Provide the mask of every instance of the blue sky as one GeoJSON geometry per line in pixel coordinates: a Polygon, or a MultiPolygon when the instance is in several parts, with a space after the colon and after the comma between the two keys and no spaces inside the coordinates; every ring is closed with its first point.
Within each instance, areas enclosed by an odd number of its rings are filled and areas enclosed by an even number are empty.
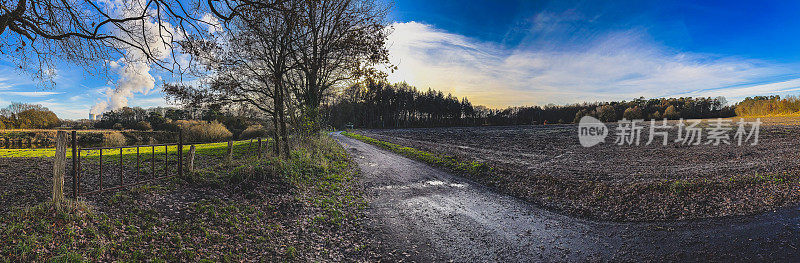
{"type": "MultiPolygon", "coordinates": [[[[586,101],[629,100],[636,97],[724,96],[733,102],[748,96],[774,94],[800,94],[800,18],[800,2],[727,1],[552,1],[395,1],[389,18],[395,29],[389,40],[390,60],[400,68],[388,78],[394,82],[405,81],[422,89],[430,87],[470,98],[473,103],[495,107],[573,103],[586,101]]],[[[123,71],[111,69],[109,77],[89,74],[82,68],[62,63],[58,64],[55,88],[43,89],[28,76],[17,71],[7,62],[0,62],[0,106],[16,101],[42,104],[53,109],[61,118],[84,118],[95,104],[108,101],[108,97],[119,84],[123,71]]],[[[166,104],[159,91],[161,73],[151,68],[154,86],[150,89],[148,81],[129,81],[128,85],[145,85],[125,95],[129,106],[157,106],[166,104]]]]}
{"type": "Polygon", "coordinates": [[[475,103],[493,106],[558,104],[588,101],[631,99],[637,97],[724,96],[734,102],[748,96],[766,94],[794,94],[800,85],[798,62],[800,58],[800,20],[795,18],[800,8],[799,2],[727,1],[697,3],[685,1],[478,1],[467,3],[460,1],[397,1],[391,19],[396,22],[390,46],[393,61],[401,69],[389,78],[394,81],[407,81],[419,87],[433,87],[468,97],[475,103]]]}
{"type": "Polygon", "coordinates": [[[739,55],[785,62],[793,62],[800,58],[800,51],[796,48],[800,41],[800,20],[796,17],[800,8],[800,2],[794,1],[587,1],[473,1],[469,4],[462,1],[431,1],[410,0],[396,2],[394,11],[390,17],[392,21],[407,22],[414,21],[431,25],[439,29],[483,41],[495,42],[508,46],[530,44],[532,38],[544,41],[557,40],[561,41],[578,40],[576,44],[583,44],[580,39],[588,40],[608,33],[633,29],[645,30],[654,41],[667,47],[683,51],[710,53],[721,55],[739,55]],[[553,34],[530,35],[531,28],[536,26],[536,17],[544,13],[550,13],[562,21],[561,25],[540,25],[561,29],[553,34]]]}

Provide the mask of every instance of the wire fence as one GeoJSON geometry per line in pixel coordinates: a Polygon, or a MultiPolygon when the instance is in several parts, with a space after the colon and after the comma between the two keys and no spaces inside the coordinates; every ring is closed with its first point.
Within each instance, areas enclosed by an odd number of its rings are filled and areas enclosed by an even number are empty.
{"type": "MultiPolygon", "coordinates": [[[[182,132],[177,132],[177,143],[171,143],[109,147],[81,148],[77,146],[76,132],[72,131],[70,140],[56,141],[57,146],[59,143],[68,144],[71,149],[71,161],[72,197],[88,195],[119,189],[177,176],[183,176],[185,172],[194,170],[195,147],[203,147],[203,150],[218,152],[223,146],[225,150],[224,158],[229,161],[233,159],[234,147],[239,147],[237,158],[256,156],[261,158],[266,147],[263,142],[268,142],[260,137],[248,140],[228,141],[226,146],[222,143],[184,143],[182,132]]],[[[54,162],[59,162],[59,158],[54,158],[54,162]]],[[[68,161],[63,157],[63,162],[68,161]]],[[[67,149],[66,145],[61,149],[67,149]]]]}

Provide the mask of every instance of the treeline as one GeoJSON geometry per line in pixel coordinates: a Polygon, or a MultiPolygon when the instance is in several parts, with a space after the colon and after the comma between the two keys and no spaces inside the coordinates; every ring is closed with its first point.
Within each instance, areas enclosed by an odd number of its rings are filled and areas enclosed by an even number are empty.
{"type": "Polygon", "coordinates": [[[787,115],[800,114],[800,98],[792,95],[782,99],[777,95],[773,96],[762,96],[748,97],[736,105],[735,111],[737,116],[753,116],[776,115],[787,115]]]}
{"type": "Polygon", "coordinates": [[[629,101],[584,103],[579,104],[513,107],[502,109],[490,109],[486,107],[472,105],[467,98],[459,99],[452,95],[433,90],[421,91],[404,83],[390,84],[383,82],[369,82],[348,87],[329,104],[324,107],[324,116],[327,124],[336,128],[344,128],[350,125],[361,128],[382,128],[460,126],[549,124],[578,122],[582,116],[593,116],[603,121],[611,122],[623,119],[660,119],[733,117],[735,113],[734,108],[726,105],[726,101],[723,97],[711,98],[693,98],[689,97],[648,99],[640,98],[629,101]]]}
{"type": "Polygon", "coordinates": [[[336,127],[342,127],[349,123],[359,127],[387,128],[398,127],[419,127],[465,125],[471,120],[478,116],[478,112],[466,98],[460,100],[450,94],[445,96],[441,91],[428,90],[426,93],[404,83],[390,85],[383,82],[369,82],[365,85],[357,84],[349,87],[329,105],[324,106],[323,113],[328,125],[336,127]]]}
{"type": "Polygon", "coordinates": [[[248,138],[260,136],[266,136],[267,132],[261,124],[264,118],[259,116],[259,112],[245,107],[226,108],[214,107],[199,109],[186,109],[166,107],[160,107],[144,109],[139,107],[124,107],[119,109],[106,112],[102,114],[101,119],[94,124],[95,128],[104,129],[177,132],[182,129],[189,139],[196,141],[215,141],[230,138],[248,138]]]}
{"type": "Polygon", "coordinates": [[[12,102],[8,107],[0,109],[0,129],[43,129],[54,128],[60,126],[62,122],[55,113],[54,113],[47,108],[37,104],[28,104],[16,102],[12,102]]]}

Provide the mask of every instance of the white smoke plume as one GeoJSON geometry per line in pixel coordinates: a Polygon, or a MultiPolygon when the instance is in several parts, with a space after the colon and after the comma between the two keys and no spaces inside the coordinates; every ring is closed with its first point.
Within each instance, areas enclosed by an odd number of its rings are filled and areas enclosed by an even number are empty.
{"type": "Polygon", "coordinates": [[[127,106],[129,98],[133,98],[135,93],[148,94],[155,86],[155,78],[149,72],[151,68],[146,62],[135,61],[126,63],[120,67],[118,62],[112,62],[110,66],[113,71],[119,75],[115,85],[115,89],[108,89],[104,92],[107,97],[105,101],[100,101],[92,107],[90,113],[95,114],[100,114],[107,111],[121,108],[127,106]]]}
{"type": "MultiPolygon", "coordinates": [[[[123,47],[124,56],[116,61],[109,61],[108,65],[111,70],[118,75],[118,79],[113,83],[114,89],[105,90],[106,99],[95,104],[90,110],[90,114],[100,114],[107,111],[114,110],[127,106],[129,101],[136,94],[147,94],[155,88],[155,78],[150,74],[151,66],[146,57],[138,48],[123,47]]],[[[145,21],[127,24],[130,32],[135,32],[139,35],[121,34],[117,28],[118,36],[123,36],[127,42],[146,43],[155,59],[162,60],[169,58],[172,50],[170,44],[181,35],[168,23],[163,21],[160,25],[152,18],[145,21]]],[[[121,17],[129,17],[141,14],[145,7],[146,0],[111,0],[104,3],[111,13],[117,14],[121,17]]],[[[154,10],[146,10],[153,16],[154,10]]]]}

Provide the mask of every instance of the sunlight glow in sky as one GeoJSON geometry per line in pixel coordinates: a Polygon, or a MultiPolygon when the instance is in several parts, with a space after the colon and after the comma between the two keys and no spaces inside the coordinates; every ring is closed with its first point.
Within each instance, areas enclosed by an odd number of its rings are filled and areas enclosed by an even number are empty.
{"type": "MultiPolygon", "coordinates": [[[[397,0],[389,18],[394,30],[388,41],[391,61],[400,68],[388,78],[393,82],[405,81],[424,90],[431,88],[468,97],[473,103],[496,107],[574,103],[613,100],[629,100],[639,97],[724,96],[733,103],[747,96],[800,94],[800,19],[795,19],[800,7],[798,2],[726,1],[698,4],[693,1],[485,1],[445,1],[397,0]]],[[[54,89],[43,89],[28,76],[17,71],[7,61],[0,61],[0,107],[14,101],[43,104],[63,118],[86,118],[93,105],[107,100],[107,94],[113,93],[121,78],[118,71],[111,70],[108,78],[87,73],[84,69],[60,63],[58,70],[54,89]]],[[[155,67],[149,71],[155,78],[155,89],[140,89],[128,98],[127,105],[145,107],[166,105],[159,91],[161,73],[155,67]]]]}

